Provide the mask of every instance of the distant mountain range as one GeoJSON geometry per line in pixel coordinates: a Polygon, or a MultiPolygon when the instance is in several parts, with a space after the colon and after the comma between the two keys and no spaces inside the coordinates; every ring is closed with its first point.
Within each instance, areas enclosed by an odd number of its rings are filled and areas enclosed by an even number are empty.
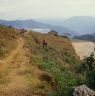
{"type": "Polygon", "coordinates": [[[17,28],[32,29],[34,31],[43,32],[47,32],[51,30],[55,30],[56,31],[60,34],[67,33],[71,34],[72,36],[79,35],[87,34],[91,34],[95,33],[95,17],[85,16],[75,16],[77,17],[73,17],[66,20],[63,20],[59,19],[61,20],[56,19],[52,20],[53,19],[47,20],[41,20],[41,19],[37,21],[32,19],[26,20],[16,20],[12,21],[0,20],[0,24],[6,25],[10,26],[10,25],[15,27],[17,28]]]}
{"type": "Polygon", "coordinates": [[[45,24],[45,22],[50,24],[55,25],[63,26],[71,30],[72,30],[78,34],[82,35],[85,34],[95,33],[95,17],[85,16],[75,16],[77,17],[72,17],[68,19],[63,20],[65,19],[52,19],[48,20],[42,19],[44,20],[39,20],[40,22],[44,22],[45,24]]]}
{"type": "Polygon", "coordinates": [[[77,33],[73,31],[68,29],[68,28],[61,26],[55,26],[51,25],[38,22],[32,19],[28,20],[16,20],[12,21],[0,20],[0,24],[11,26],[21,29],[23,28],[26,29],[31,29],[35,31],[39,31],[37,32],[41,31],[39,32],[43,31],[46,32],[51,30],[55,30],[56,31],[60,34],[63,34],[65,32],[69,33],[73,36],[78,34],[77,33]]]}
{"type": "Polygon", "coordinates": [[[88,34],[77,36],[74,37],[74,39],[85,40],[90,41],[94,41],[95,43],[95,33],[93,34],[88,34]]]}
{"type": "Polygon", "coordinates": [[[95,33],[95,17],[85,16],[75,16],[77,17],[73,17],[69,19],[64,21],[63,24],[63,26],[69,28],[70,30],[74,30],[75,31],[82,35],[82,34],[86,34],[95,33]]]}

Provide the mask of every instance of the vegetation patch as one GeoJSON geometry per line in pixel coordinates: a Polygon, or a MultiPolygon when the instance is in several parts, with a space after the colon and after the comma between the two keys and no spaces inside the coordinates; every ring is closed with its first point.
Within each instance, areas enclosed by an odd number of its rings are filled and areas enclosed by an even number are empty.
{"type": "MultiPolygon", "coordinates": [[[[71,45],[69,40],[63,37],[53,36],[49,35],[43,35],[39,33],[30,32],[26,39],[26,46],[28,47],[30,55],[30,64],[35,64],[33,65],[38,66],[39,69],[45,72],[45,73],[42,74],[39,79],[41,79],[39,80],[45,84],[40,83],[43,85],[39,87],[41,88],[45,88],[45,89],[49,88],[48,83],[51,87],[52,92],[52,96],[63,96],[64,93],[64,96],[72,96],[72,87],[80,84],[80,77],[77,73],[76,75],[76,68],[79,64],[80,62],[78,56],[76,55],[74,50],[71,45]],[[44,39],[47,44],[47,46],[43,47],[42,43],[44,39]],[[43,86],[46,85],[47,85],[47,87],[43,86]],[[36,42],[40,41],[39,42],[39,43],[36,42]],[[47,84],[45,83],[46,81],[47,83],[47,84]],[[36,39],[33,38],[35,37],[36,39]]],[[[50,92],[48,93],[49,95],[50,93],[50,92]]]]}

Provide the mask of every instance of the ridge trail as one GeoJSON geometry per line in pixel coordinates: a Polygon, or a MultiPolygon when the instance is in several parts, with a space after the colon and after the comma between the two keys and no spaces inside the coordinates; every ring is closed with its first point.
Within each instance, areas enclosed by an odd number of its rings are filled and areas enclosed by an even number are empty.
{"type": "MultiPolygon", "coordinates": [[[[24,47],[25,42],[23,37],[19,37],[21,38],[17,39],[16,44],[17,44],[15,49],[11,50],[11,52],[7,55],[9,56],[5,57],[2,61],[1,59],[0,66],[1,66],[0,70],[0,74],[6,74],[8,75],[3,75],[3,78],[1,79],[0,80],[6,81],[8,82],[6,87],[6,84],[0,84],[0,93],[2,93],[4,92],[6,94],[11,94],[12,91],[21,90],[25,89],[26,87],[27,89],[27,83],[24,75],[19,75],[19,72],[23,72],[25,69],[28,63],[28,61],[24,47]]],[[[2,96],[4,95],[5,96],[4,94],[2,95],[0,94],[0,96],[2,96]]]]}

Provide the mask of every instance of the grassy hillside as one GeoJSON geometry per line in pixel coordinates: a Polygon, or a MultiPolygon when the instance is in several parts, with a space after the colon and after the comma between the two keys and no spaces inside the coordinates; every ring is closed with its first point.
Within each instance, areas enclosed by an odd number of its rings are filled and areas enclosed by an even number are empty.
{"type": "MultiPolygon", "coordinates": [[[[80,62],[79,59],[74,50],[72,46],[70,41],[67,39],[60,36],[44,35],[36,32],[30,32],[28,36],[26,38],[26,45],[29,50],[29,52],[30,62],[31,66],[37,66],[38,69],[42,71],[44,71],[48,74],[41,74],[41,77],[38,78],[45,81],[47,81],[48,84],[45,84],[42,88],[44,89],[49,88],[48,85],[49,84],[51,84],[51,87],[55,87],[54,88],[52,91],[53,93],[51,94],[56,94],[56,96],[63,96],[62,93],[65,96],[69,96],[69,93],[72,89],[71,87],[78,84],[78,78],[76,74],[75,73],[76,65],[77,67],[80,62]],[[46,41],[48,45],[48,46],[43,48],[42,44],[43,40],[47,40],[46,41]],[[52,86],[52,81],[54,83],[52,86]],[[49,80],[50,78],[51,76],[51,80],[49,80]]],[[[71,93],[70,95],[71,96],[71,93]]]]}
{"type": "Polygon", "coordinates": [[[12,26],[7,27],[7,26],[0,25],[0,58],[8,54],[8,52],[16,46],[15,41],[18,37],[17,35],[20,31],[17,30],[17,29],[10,27],[12,26]]]}
{"type": "Polygon", "coordinates": [[[4,26],[0,26],[0,73],[0,96],[64,96],[71,96],[72,92],[72,87],[81,83],[80,81],[80,77],[76,72],[76,68],[79,64],[80,62],[79,58],[76,54],[74,49],[73,48],[69,39],[59,36],[47,35],[36,32],[31,32],[33,31],[23,33],[24,30],[18,30],[9,26],[10,27],[4,26]],[[47,46],[43,47],[43,40],[45,40],[47,42],[47,46]]]}
{"type": "Polygon", "coordinates": [[[76,54],[75,51],[72,46],[70,41],[69,40],[65,38],[60,36],[44,35],[40,33],[34,32],[30,32],[28,36],[27,35],[26,40],[27,47],[28,47],[30,52],[29,53],[31,52],[32,53],[29,55],[33,55],[31,59],[32,63],[34,63],[39,64],[48,59],[54,60],[61,64],[67,65],[65,66],[63,67],[67,67],[67,66],[69,67],[65,69],[71,69],[69,70],[73,69],[76,64],[78,64],[79,58],[76,54]],[[45,41],[46,39],[46,41],[48,45],[47,47],[43,48],[42,44],[44,39],[45,41]],[[35,60],[36,58],[36,62],[35,60]],[[38,57],[35,57],[36,56],[38,57]]]}

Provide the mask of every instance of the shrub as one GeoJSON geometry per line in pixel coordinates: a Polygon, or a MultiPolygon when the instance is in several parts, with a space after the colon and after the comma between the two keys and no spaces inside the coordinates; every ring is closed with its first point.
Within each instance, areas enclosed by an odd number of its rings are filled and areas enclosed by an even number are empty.
{"type": "Polygon", "coordinates": [[[41,80],[44,80],[48,82],[49,83],[53,81],[51,80],[53,80],[51,75],[48,73],[43,73],[41,76],[41,80]]]}
{"type": "Polygon", "coordinates": [[[84,59],[79,69],[78,68],[78,72],[80,72],[85,78],[85,83],[90,87],[94,89],[95,89],[95,62],[94,55],[92,54],[88,57],[84,58],[84,59]]]}
{"type": "MultiPolygon", "coordinates": [[[[71,95],[72,93],[72,86],[75,86],[80,84],[79,80],[80,81],[79,79],[81,78],[77,78],[79,77],[74,73],[72,72],[70,73],[64,70],[61,70],[65,68],[63,66],[59,64],[54,61],[52,61],[48,59],[47,61],[46,61],[42,64],[40,66],[41,69],[46,71],[52,74],[53,77],[56,83],[56,84],[55,88],[56,86],[55,90],[56,88],[55,96],[63,96],[64,93],[64,96],[73,96],[71,95]]],[[[51,77],[47,76],[48,75],[43,75],[44,79],[49,79],[49,81],[51,77]]]]}

